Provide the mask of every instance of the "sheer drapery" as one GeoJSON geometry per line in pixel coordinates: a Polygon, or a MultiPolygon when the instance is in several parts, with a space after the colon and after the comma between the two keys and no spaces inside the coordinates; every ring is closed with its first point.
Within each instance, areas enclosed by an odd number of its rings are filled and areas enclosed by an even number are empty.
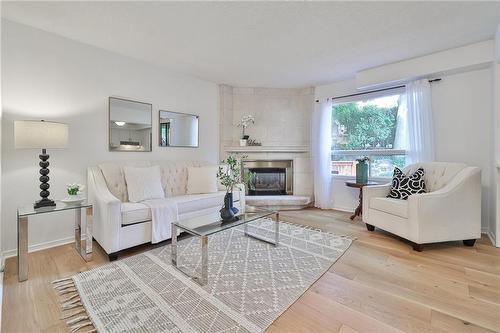
{"type": "Polygon", "coordinates": [[[312,160],[314,176],[314,185],[315,207],[323,209],[333,208],[332,191],[331,159],[332,141],[332,101],[329,99],[321,102],[316,102],[312,117],[311,130],[311,144],[312,160]]]}
{"type": "Polygon", "coordinates": [[[434,135],[433,119],[432,115],[431,98],[431,91],[430,84],[427,79],[412,81],[406,85],[406,107],[407,111],[406,118],[406,137],[407,150],[406,161],[406,165],[420,162],[431,162],[435,160],[434,135]]]}

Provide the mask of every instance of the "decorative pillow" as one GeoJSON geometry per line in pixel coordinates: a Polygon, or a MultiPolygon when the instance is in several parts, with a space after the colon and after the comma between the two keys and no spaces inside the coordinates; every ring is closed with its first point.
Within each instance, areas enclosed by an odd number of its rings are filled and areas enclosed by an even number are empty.
{"type": "Polygon", "coordinates": [[[128,197],[130,202],[140,202],[145,200],[162,198],[166,197],[162,188],[160,166],[153,166],[151,167],[124,167],[123,170],[127,186],[128,197]]]}
{"type": "Polygon", "coordinates": [[[187,194],[214,193],[218,191],[217,178],[218,166],[204,166],[202,167],[188,167],[188,171],[187,194]]]}
{"type": "Polygon", "coordinates": [[[395,167],[394,173],[393,175],[392,184],[388,198],[407,200],[410,195],[417,194],[426,193],[426,190],[424,178],[424,169],[420,168],[412,174],[407,176],[399,168],[395,167]]]}

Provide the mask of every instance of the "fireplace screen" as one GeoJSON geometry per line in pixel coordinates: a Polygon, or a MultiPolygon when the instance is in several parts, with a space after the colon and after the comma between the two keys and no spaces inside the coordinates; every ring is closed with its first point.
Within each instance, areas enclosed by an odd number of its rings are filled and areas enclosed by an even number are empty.
{"type": "Polygon", "coordinates": [[[252,180],[249,185],[249,195],[279,195],[286,194],[286,168],[250,168],[249,171],[255,174],[252,180]]]}

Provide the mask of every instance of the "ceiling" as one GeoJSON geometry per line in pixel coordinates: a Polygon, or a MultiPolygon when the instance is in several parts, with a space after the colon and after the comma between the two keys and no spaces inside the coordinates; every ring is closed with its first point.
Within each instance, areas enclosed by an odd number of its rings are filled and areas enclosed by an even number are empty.
{"type": "Polygon", "coordinates": [[[2,17],[92,45],[210,81],[236,86],[269,87],[301,87],[318,85],[352,77],[360,70],[492,38],[496,27],[500,20],[500,2],[90,2],[2,2],[2,17]]]}

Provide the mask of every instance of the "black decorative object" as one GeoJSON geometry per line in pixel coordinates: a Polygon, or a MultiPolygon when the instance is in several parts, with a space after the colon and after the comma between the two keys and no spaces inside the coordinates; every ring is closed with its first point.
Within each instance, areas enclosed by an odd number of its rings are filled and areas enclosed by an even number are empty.
{"type": "Polygon", "coordinates": [[[235,217],[235,211],[233,210],[239,211],[234,207],[232,207],[233,200],[232,193],[226,193],[224,199],[224,205],[221,209],[220,211],[220,215],[223,222],[230,222],[235,221],[239,219],[236,215],[235,217]]]}
{"type": "Polygon", "coordinates": [[[389,193],[388,198],[407,200],[410,195],[426,193],[426,187],[424,178],[425,172],[423,168],[419,168],[413,173],[409,175],[405,175],[403,171],[397,167],[395,167],[392,182],[391,188],[389,193]]]}
{"type": "Polygon", "coordinates": [[[48,177],[49,171],[48,167],[49,165],[49,156],[46,152],[46,149],[42,149],[42,153],[39,156],[40,160],[39,165],[41,168],[39,172],[41,175],[39,179],[41,183],[39,187],[41,190],[40,195],[42,199],[34,203],[34,208],[38,208],[52,206],[56,206],[56,203],[52,200],[47,198],[51,193],[47,190],[51,187],[48,182],[50,178],[48,177]]]}

